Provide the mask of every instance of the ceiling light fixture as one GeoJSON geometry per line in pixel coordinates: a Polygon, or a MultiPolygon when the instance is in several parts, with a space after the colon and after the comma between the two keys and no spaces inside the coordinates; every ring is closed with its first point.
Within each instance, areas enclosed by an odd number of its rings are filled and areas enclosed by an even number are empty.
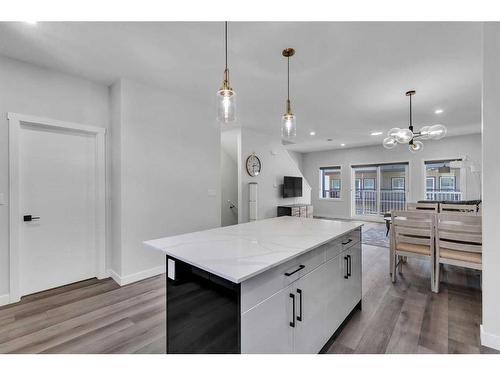
{"type": "Polygon", "coordinates": [[[346,147],[344,146],[347,144],[343,143],[339,145],[342,147],[346,147]]]}
{"type": "Polygon", "coordinates": [[[436,109],[435,112],[435,114],[439,114],[443,113],[443,110],[441,109],[436,109]]]}
{"type": "Polygon", "coordinates": [[[417,139],[428,140],[438,140],[443,138],[446,134],[447,130],[445,126],[438,124],[430,126],[425,126],[421,128],[419,132],[414,132],[412,116],[412,96],[417,93],[413,90],[406,92],[406,94],[409,98],[409,125],[408,129],[393,128],[388,132],[387,136],[383,141],[383,146],[388,149],[396,147],[398,143],[404,144],[408,144],[410,152],[418,152],[422,150],[424,146],[422,142],[417,139]]]}
{"type": "Polygon", "coordinates": [[[296,116],[292,113],[291,109],[290,96],[290,58],[295,54],[295,50],[292,48],[287,48],[283,50],[282,55],[287,58],[287,91],[286,112],[283,114],[281,124],[281,131],[282,137],[288,139],[292,138],[296,136],[296,116]]]}
{"type": "Polygon", "coordinates": [[[309,136],[315,136],[316,134],[316,132],[315,131],[311,131],[309,134],[311,135],[309,136]]]}
{"type": "Polygon", "coordinates": [[[225,51],[225,65],[224,76],[221,88],[217,91],[218,105],[218,120],[223,123],[229,123],[235,121],[236,117],[235,113],[236,109],[236,105],[235,98],[236,94],[234,90],[231,88],[229,80],[228,58],[227,47],[227,22],[226,20],[224,29],[225,51]]]}
{"type": "Polygon", "coordinates": [[[384,132],[376,131],[374,132],[373,133],[372,131],[371,136],[376,136],[384,134],[382,133],[384,132]]]}

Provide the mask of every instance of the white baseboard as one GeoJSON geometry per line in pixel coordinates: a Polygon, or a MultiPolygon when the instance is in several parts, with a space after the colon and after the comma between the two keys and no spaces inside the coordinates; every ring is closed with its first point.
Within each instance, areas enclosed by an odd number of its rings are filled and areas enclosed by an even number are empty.
{"type": "Polygon", "coordinates": [[[0,295],[0,306],[6,305],[11,303],[10,299],[10,295],[8,294],[3,294],[5,295],[0,295]]]}
{"type": "Polygon", "coordinates": [[[121,286],[123,286],[132,283],[158,275],[166,272],[166,265],[159,266],[149,269],[135,273],[123,276],[120,275],[113,270],[108,270],[109,275],[121,286]]]}
{"type": "Polygon", "coordinates": [[[498,350],[500,350],[500,336],[486,332],[484,329],[483,325],[480,326],[480,331],[481,345],[489,347],[498,350]]]}

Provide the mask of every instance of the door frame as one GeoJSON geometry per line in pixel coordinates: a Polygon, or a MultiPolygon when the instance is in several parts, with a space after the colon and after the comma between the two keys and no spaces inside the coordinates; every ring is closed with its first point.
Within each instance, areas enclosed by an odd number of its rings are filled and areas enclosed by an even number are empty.
{"type": "Polygon", "coordinates": [[[7,116],[9,124],[9,299],[11,304],[20,300],[19,275],[20,271],[19,256],[19,231],[20,223],[19,219],[21,214],[19,204],[19,135],[22,125],[38,126],[46,128],[71,130],[93,135],[96,140],[96,239],[97,263],[96,267],[98,279],[107,277],[105,265],[106,253],[106,197],[105,138],[106,128],[68,122],[9,112],[7,116]]]}

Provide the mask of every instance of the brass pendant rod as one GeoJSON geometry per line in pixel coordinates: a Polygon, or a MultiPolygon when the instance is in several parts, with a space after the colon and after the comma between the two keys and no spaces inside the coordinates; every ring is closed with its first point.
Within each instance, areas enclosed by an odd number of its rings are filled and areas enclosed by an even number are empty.
{"type": "Polygon", "coordinates": [[[289,102],[290,97],[289,92],[290,94],[290,58],[288,55],[287,60],[287,98],[289,102]]]}
{"type": "Polygon", "coordinates": [[[227,42],[227,25],[228,23],[229,22],[225,21],[225,68],[227,71],[228,67],[228,61],[227,42]]]}

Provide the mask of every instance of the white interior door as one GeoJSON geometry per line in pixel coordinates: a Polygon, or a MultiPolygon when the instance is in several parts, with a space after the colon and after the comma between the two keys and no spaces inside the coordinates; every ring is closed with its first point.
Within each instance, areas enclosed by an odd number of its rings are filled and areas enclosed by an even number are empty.
{"type": "Polygon", "coordinates": [[[51,128],[39,126],[21,125],[19,133],[19,210],[21,214],[19,218],[19,291],[21,296],[97,276],[98,264],[96,223],[97,217],[96,201],[97,167],[97,143],[95,135],[61,128],[51,128]],[[25,221],[24,214],[40,218],[30,221],[25,221]]]}

